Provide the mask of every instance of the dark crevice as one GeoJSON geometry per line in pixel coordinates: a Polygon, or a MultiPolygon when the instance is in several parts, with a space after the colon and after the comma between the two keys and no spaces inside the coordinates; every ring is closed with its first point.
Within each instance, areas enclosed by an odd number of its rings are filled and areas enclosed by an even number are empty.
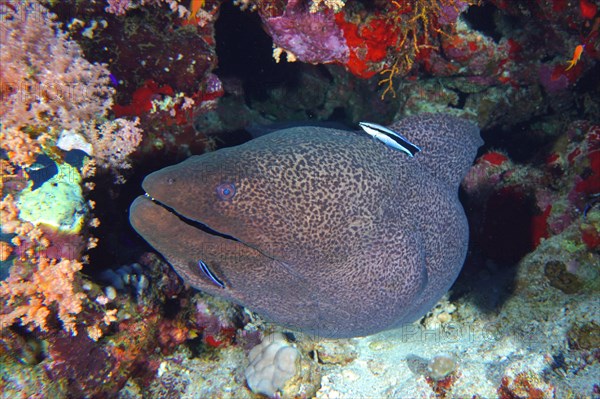
{"type": "Polygon", "coordinates": [[[222,4],[219,17],[215,24],[216,50],[219,61],[219,65],[216,74],[223,79],[234,77],[242,80],[247,103],[250,99],[266,100],[270,90],[276,87],[283,86],[290,88],[296,87],[299,83],[301,63],[290,63],[283,61],[277,64],[272,56],[272,40],[263,29],[260,18],[257,13],[242,11],[231,3],[227,2],[222,4]]]}
{"type": "Polygon", "coordinates": [[[484,4],[480,6],[472,6],[463,14],[463,18],[471,28],[478,31],[487,36],[492,38],[497,44],[502,37],[502,33],[499,31],[495,21],[495,16],[497,9],[493,4],[484,4]]]}
{"type": "Polygon", "coordinates": [[[456,104],[455,105],[449,104],[450,107],[458,109],[464,109],[464,107],[469,96],[469,94],[461,91],[459,90],[453,90],[456,95],[458,96],[458,100],[456,104]]]}
{"type": "Polygon", "coordinates": [[[345,122],[350,120],[350,118],[345,107],[336,107],[333,111],[328,119],[330,121],[341,121],[345,122]]]}
{"type": "Polygon", "coordinates": [[[490,150],[501,148],[505,150],[510,159],[516,162],[527,162],[532,159],[538,151],[540,147],[544,145],[546,138],[542,137],[535,137],[525,134],[532,124],[543,118],[537,117],[531,120],[513,125],[508,130],[501,126],[490,129],[482,130],[480,135],[486,144],[479,149],[484,153],[490,150]]]}
{"type": "Polygon", "coordinates": [[[177,298],[167,298],[162,308],[162,314],[168,319],[174,320],[177,316],[181,310],[181,304],[179,299],[177,298]]]}
{"type": "Polygon", "coordinates": [[[583,76],[579,79],[575,85],[574,89],[575,93],[582,94],[586,93],[590,93],[596,96],[598,95],[598,89],[600,89],[600,63],[595,63],[592,68],[586,71],[583,76]]]}
{"type": "Polygon", "coordinates": [[[107,170],[100,170],[93,179],[96,186],[105,188],[93,190],[89,194],[89,199],[95,202],[95,207],[92,211],[92,215],[102,221],[100,226],[91,230],[91,234],[99,239],[97,247],[88,251],[89,263],[83,266],[85,274],[94,278],[106,268],[117,267],[137,261],[144,252],[153,251],[152,247],[129,225],[128,212],[129,206],[137,196],[145,194],[140,185],[146,175],[156,170],[182,161],[181,157],[165,153],[160,153],[155,156],[136,162],[135,167],[129,170],[125,177],[127,181],[125,184],[114,184],[115,176],[107,170]]]}

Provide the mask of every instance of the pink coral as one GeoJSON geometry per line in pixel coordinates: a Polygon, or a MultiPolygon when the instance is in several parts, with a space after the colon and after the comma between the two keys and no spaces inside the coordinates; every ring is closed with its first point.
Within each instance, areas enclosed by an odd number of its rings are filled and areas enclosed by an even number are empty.
{"type": "Polygon", "coordinates": [[[105,115],[112,105],[112,95],[114,91],[109,85],[109,72],[104,65],[92,64],[83,58],[81,49],[76,42],[69,40],[64,32],[59,30],[53,15],[38,3],[32,1],[14,2],[3,9],[7,11],[0,15],[1,26],[0,33],[0,78],[2,82],[2,102],[0,102],[0,112],[3,122],[3,129],[22,129],[26,127],[36,127],[42,129],[81,129],[83,122],[105,115]]]}
{"type": "Polygon", "coordinates": [[[107,0],[108,6],[104,9],[109,13],[111,13],[117,15],[123,15],[133,6],[131,0],[107,0]]]}
{"type": "Polygon", "coordinates": [[[440,11],[438,17],[438,22],[442,25],[447,25],[455,23],[459,15],[463,12],[469,7],[469,3],[465,1],[457,0],[457,1],[447,4],[440,2],[440,11]]]}
{"type": "Polygon", "coordinates": [[[272,36],[275,45],[293,53],[300,61],[314,64],[318,63],[347,62],[349,55],[349,49],[344,38],[342,30],[336,25],[333,13],[328,11],[311,13],[306,5],[298,0],[290,0],[283,15],[270,18],[263,18],[266,30],[272,36]]]}
{"type": "Polygon", "coordinates": [[[32,163],[37,155],[63,131],[72,131],[87,137],[94,148],[100,164],[120,168],[128,165],[125,159],[137,146],[141,139],[141,130],[137,127],[138,123],[125,120],[104,121],[113,103],[114,89],[110,87],[109,72],[105,65],[91,63],[86,60],[79,45],[60,30],[53,15],[39,3],[33,0],[12,2],[2,9],[0,16],[1,27],[0,32],[0,94],[2,98],[0,105],[0,115],[2,122],[0,133],[1,146],[8,154],[10,161],[19,166],[26,166],[32,163]]]}
{"type": "Polygon", "coordinates": [[[123,169],[131,167],[126,158],[137,148],[142,138],[142,130],[138,127],[139,123],[139,117],[132,121],[123,118],[119,118],[104,123],[97,128],[92,124],[89,128],[87,134],[94,144],[94,155],[101,166],[110,166],[123,169]]]}

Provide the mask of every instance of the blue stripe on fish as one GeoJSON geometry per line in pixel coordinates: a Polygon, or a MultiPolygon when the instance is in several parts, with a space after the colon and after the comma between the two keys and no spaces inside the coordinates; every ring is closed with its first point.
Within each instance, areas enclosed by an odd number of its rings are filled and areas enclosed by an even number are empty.
{"type": "Polygon", "coordinates": [[[213,282],[216,285],[221,288],[225,288],[225,284],[218,278],[202,260],[198,260],[198,265],[207,278],[213,282]]]}
{"type": "Polygon", "coordinates": [[[359,122],[360,127],[368,134],[391,148],[405,153],[412,157],[422,149],[420,147],[412,143],[405,137],[399,133],[392,130],[384,126],[378,124],[367,122],[359,122]]]}

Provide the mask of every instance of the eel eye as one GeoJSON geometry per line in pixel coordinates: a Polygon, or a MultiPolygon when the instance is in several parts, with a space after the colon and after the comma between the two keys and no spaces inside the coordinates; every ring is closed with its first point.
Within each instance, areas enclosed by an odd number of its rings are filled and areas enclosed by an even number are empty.
{"type": "Polygon", "coordinates": [[[224,183],[219,185],[218,185],[216,189],[217,196],[222,200],[230,200],[234,197],[236,193],[236,189],[234,184],[230,183],[224,183]]]}

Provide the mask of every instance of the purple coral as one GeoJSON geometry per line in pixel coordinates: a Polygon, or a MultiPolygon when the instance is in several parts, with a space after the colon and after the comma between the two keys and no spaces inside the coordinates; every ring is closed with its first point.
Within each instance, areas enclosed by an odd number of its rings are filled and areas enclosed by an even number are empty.
{"type": "Polygon", "coordinates": [[[569,88],[570,84],[568,77],[564,74],[559,74],[555,76],[554,71],[556,66],[548,64],[542,64],[539,69],[539,78],[540,82],[545,89],[550,93],[554,93],[558,92],[563,91],[569,88]]]}
{"type": "Polygon", "coordinates": [[[440,12],[438,16],[438,22],[442,25],[449,25],[455,23],[459,15],[463,12],[469,7],[469,3],[461,0],[457,0],[452,4],[440,4],[440,12]]]}
{"type": "Polygon", "coordinates": [[[111,13],[117,15],[124,15],[129,8],[131,7],[131,3],[130,0],[107,0],[108,6],[104,9],[109,13],[111,13]]]}
{"type": "Polygon", "coordinates": [[[346,63],[349,57],[349,50],[341,30],[335,23],[334,14],[328,10],[321,12],[311,13],[305,5],[299,0],[290,0],[283,15],[270,18],[263,18],[263,22],[268,33],[273,39],[275,45],[293,53],[299,61],[316,64],[321,63],[331,63],[335,62],[346,63]]]}

